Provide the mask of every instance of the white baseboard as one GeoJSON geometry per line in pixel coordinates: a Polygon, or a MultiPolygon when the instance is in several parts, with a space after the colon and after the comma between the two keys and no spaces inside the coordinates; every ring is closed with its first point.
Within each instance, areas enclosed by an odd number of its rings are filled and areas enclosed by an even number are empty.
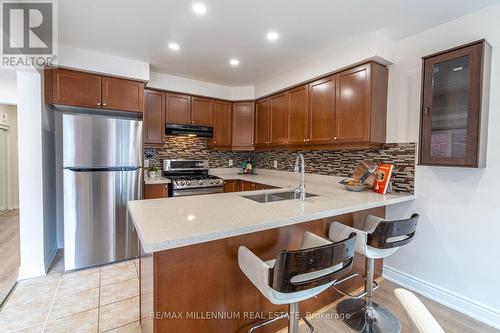
{"type": "Polygon", "coordinates": [[[57,254],[58,248],[56,247],[51,250],[51,251],[45,259],[45,274],[49,270],[52,263],[57,254]]]}
{"type": "Polygon", "coordinates": [[[37,277],[46,275],[45,269],[45,265],[40,265],[36,267],[32,267],[20,266],[19,268],[18,281],[21,280],[37,277]]]}
{"type": "Polygon", "coordinates": [[[383,277],[403,287],[418,293],[428,298],[455,310],[473,318],[490,326],[500,329],[500,311],[489,306],[475,301],[469,298],[433,284],[388,266],[384,265],[383,272],[383,277]]]}
{"type": "Polygon", "coordinates": [[[46,275],[46,274],[52,263],[54,259],[57,254],[58,248],[54,248],[46,257],[43,264],[35,267],[20,266],[19,268],[18,281],[31,278],[38,277],[46,275]]]}

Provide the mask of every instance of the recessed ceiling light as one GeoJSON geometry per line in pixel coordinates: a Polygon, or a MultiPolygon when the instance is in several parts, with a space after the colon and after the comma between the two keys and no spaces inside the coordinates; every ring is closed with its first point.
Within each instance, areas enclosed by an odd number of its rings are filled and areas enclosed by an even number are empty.
{"type": "Polygon", "coordinates": [[[278,33],[274,31],[271,31],[267,33],[266,38],[270,41],[274,41],[278,39],[279,38],[279,34],[278,33]]]}
{"type": "Polygon", "coordinates": [[[205,5],[202,3],[201,3],[198,2],[193,4],[192,9],[197,15],[201,15],[205,14],[207,9],[205,5]]]}
{"type": "Polygon", "coordinates": [[[231,66],[238,66],[239,64],[239,60],[234,58],[232,60],[231,58],[229,62],[231,66]]]}
{"type": "Polygon", "coordinates": [[[168,45],[169,49],[173,50],[174,51],[178,51],[180,48],[179,44],[174,42],[170,42],[168,45]]]}

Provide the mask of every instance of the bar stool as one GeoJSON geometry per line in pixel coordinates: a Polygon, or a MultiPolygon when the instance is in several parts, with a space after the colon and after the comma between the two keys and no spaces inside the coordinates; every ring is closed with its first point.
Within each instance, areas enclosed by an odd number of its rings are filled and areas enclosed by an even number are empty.
{"type": "Polygon", "coordinates": [[[302,318],[312,333],[314,329],[307,319],[301,316],[299,308],[299,302],[312,298],[332,286],[337,279],[349,272],[352,268],[356,238],[356,233],[351,233],[338,242],[334,242],[306,231],[303,236],[300,250],[282,250],[276,260],[263,261],[245,246],[240,246],[238,250],[238,262],[241,270],[262,294],[267,300],[276,305],[289,305],[289,313],[267,320],[250,328],[248,332],[252,332],[259,328],[283,318],[288,318],[288,333],[299,333],[299,322],[302,318]]]}
{"type": "Polygon", "coordinates": [[[357,233],[356,252],[366,256],[366,276],[359,274],[354,274],[334,283],[333,287],[342,294],[349,297],[337,305],[337,313],[342,317],[345,324],[355,331],[367,333],[378,332],[390,333],[395,332],[400,332],[400,324],[397,318],[385,307],[372,301],[373,291],[379,286],[374,280],[374,260],[388,257],[397,251],[399,247],[409,243],[413,239],[415,232],[419,215],[414,213],[409,219],[390,221],[375,216],[369,215],[358,225],[351,227],[335,221],[330,227],[329,234],[330,239],[335,241],[353,233],[357,233]],[[336,287],[356,276],[362,276],[365,280],[365,291],[357,295],[345,293],[336,287]]]}
{"type": "Polygon", "coordinates": [[[405,311],[407,315],[410,326],[410,333],[445,333],[443,329],[421,301],[412,293],[406,289],[397,288],[393,292],[405,311]]]}

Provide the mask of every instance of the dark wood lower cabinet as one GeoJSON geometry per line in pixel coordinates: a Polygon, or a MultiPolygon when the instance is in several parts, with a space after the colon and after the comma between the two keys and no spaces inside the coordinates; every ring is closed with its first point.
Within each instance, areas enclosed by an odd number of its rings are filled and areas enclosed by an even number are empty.
{"type": "Polygon", "coordinates": [[[145,184],[144,187],[144,199],[148,199],[167,198],[168,196],[168,184],[145,184]]]}
{"type": "MultiPolygon", "coordinates": [[[[246,333],[250,326],[262,321],[262,315],[287,311],[287,306],[277,306],[270,303],[245,276],[239,269],[237,255],[239,246],[246,246],[264,260],[275,259],[280,250],[299,248],[303,232],[308,231],[327,238],[330,224],[335,220],[352,226],[354,220],[370,214],[385,217],[385,206],[362,211],[239,236],[148,254],[142,251],[140,259],[140,279],[141,323],[143,332],[166,333],[176,332],[191,333],[246,333]],[[217,314],[226,315],[226,318],[212,318],[217,314]]],[[[339,293],[330,288],[316,297],[301,303],[301,312],[314,312],[342,297],[339,293]]],[[[264,333],[276,332],[287,326],[286,320],[281,320],[258,331],[264,333]]],[[[364,257],[356,253],[353,272],[364,273],[364,257]]],[[[343,286],[346,291],[352,291],[363,286],[362,279],[354,279],[343,286]]],[[[382,271],[382,260],[376,260],[375,276],[380,278],[382,271]]]]}
{"type": "Polygon", "coordinates": [[[273,189],[278,188],[273,186],[265,184],[257,183],[239,179],[234,179],[236,180],[225,180],[224,185],[224,192],[232,192],[251,191],[256,190],[273,189]]]}
{"type": "Polygon", "coordinates": [[[224,183],[224,192],[238,192],[239,187],[239,183],[238,180],[225,180],[224,183]]]}

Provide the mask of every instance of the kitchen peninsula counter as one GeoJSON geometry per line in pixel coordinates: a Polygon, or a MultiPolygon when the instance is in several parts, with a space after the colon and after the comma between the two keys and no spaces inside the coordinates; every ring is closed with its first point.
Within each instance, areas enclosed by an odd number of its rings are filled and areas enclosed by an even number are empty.
{"type": "Polygon", "coordinates": [[[240,175],[230,169],[217,169],[210,172],[225,179],[241,179],[278,187],[279,189],[248,192],[237,192],[207,195],[133,201],[127,204],[144,250],[148,252],[154,252],[266,230],[304,222],[412,200],[416,197],[411,194],[393,194],[381,195],[371,191],[353,192],[346,191],[342,185],[338,183],[342,178],[337,177],[306,174],[306,191],[319,196],[307,198],[303,203],[298,200],[289,200],[266,203],[260,203],[241,197],[253,194],[269,192],[281,192],[295,189],[298,185],[298,174],[288,172],[257,170],[257,175],[240,175]]]}
{"type": "MultiPolygon", "coordinates": [[[[226,180],[241,179],[277,187],[279,189],[239,192],[135,201],[128,202],[128,207],[140,240],[140,298],[141,324],[143,332],[166,333],[174,332],[193,333],[242,333],[271,313],[286,311],[286,307],[274,305],[267,301],[239,269],[237,255],[239,246],[245,246],[264,260],[274,259],[281,250],[299,248],[303,232],[308,231],[327,238],[330,225],[334,220],[349,225],[369,214],[385,217],[385,206],[412,200],[415,195],[407,194],[381,195],[368,190],[360,193],[348,192],[338,183],[339,177],[307,175],[305,181],[307,192],[318,195],[302,202],[298,200],[288,200],[266,203],[260,203],[241,197],[266,192],[292,191],[298,184],[298,175],[293,173],[257,170],[258,175],[238,175],[235,169],[210,170],[226,180]]],[[[302,312],[314,312],[342,297],[331,288],[316,297],[300,304],[302,312]]],[[[286,320],[281,320],[261,329],[260,333],[276,332],[286,326],[286,320]]],[[[352,272],[364,273],[364,257],[356,253],[352,272]]],[[[352,291],[364,285],[361,278],[342,284],[346,291],[352,291]]],[[[374,276],[380,277],[382,273],[382,260],[377,260],[374,276]]]]}

